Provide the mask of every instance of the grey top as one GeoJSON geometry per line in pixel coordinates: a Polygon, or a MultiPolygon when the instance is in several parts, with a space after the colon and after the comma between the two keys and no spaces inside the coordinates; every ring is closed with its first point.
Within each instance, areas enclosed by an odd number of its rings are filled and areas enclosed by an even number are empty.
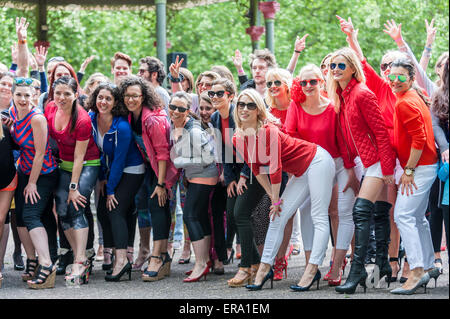
{"type": "MultiPolygon", "coordinates": [[[[411,49],[405,41],[405,46],[400,47],[399,50],[407,54],[413,62],[415,66],[416,70],[416,81],[418,85],[425,89],[428,95],[428,96],[432,97],[433,93],[438,89],[437,85],[429,78],[425,71],[417,60],[414,54],[411,49]]],[[[443,152],[449,149],[449,143],[448,143],[443,130],[439,124],[439,120],[432,111],[430,112],[432,117],[433,131],[436,142],[441,152],[443,152]]]]}
{"type": "Polygon", "coordinates": [[[170,156],[176,168],[183,168],[186,176],[188,180],[194,178],[201,178],[218,177],[218,171],[215,160],[214,148],[212,144],[213,142],[208,138],[208,134],[201,127],[200,122],[191,118],[185,125],[183,134],[175,142],[171,150],[170,156]]]}

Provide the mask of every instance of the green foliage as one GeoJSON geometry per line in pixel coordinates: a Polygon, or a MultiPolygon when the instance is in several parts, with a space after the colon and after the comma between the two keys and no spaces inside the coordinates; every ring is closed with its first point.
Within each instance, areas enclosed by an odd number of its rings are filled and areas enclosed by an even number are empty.
{"type": "MultiPolygon", "coordinates": [[[[433,55],[428,69],[430,76],[434,76],[433,66],[440,53],[449,49],[449,2],[445,0],[369,0],[362,1],[336,0],[330,2],[326,0],[278,0],[282,9],[277,13],[275,21],[275,52],[279,66],[286,67],[292,54],[296,35],[302,36],[308,32],[307,47],[301,55],[297,70],[307,63],[319,64],[323,56],[334,50],[347,45],[344,34],[340,30],[336,14],[346,18],[351,17],[355,28],[359,29],[359,41],[363,51],[369,62],[374,66],[378,65],[384,52],[397,47],[389,36],[383,32],[383,25],[387,19],[394,19],[397,23],[401,23],[404,37],[419,59],[426,40],[425,20],[435,18],[438,31],[433,49],[433,55]]],[[[117,50],[132,56],[134,71],[137,71],[139,58],[150,55],[156,55],[156,20],[155,11],[134,12],[130,11],[57,11],[49,10],[47,21],[49,28],[48,38],[50,42],[49,57],[58,55],[63,56],[78,69],[85,58],[93,54],[99,57],[88,65],[86,79],[89,74],[98,71],[110,76],[110,59],[117,50]]],[[[167,52],[184,52],[188,54],[188,67],[195,76],[214,65],[226,65],[236,75],[231,59],[235,49],[239,48],[245,58],[251,53],[251,41],[245,30],[249,25],[249,20],[246,16],[249,9],[249,0],[236,0],[212,5],[167,12],[167,39],[172,45],[167,52]]],[[[29,43],[36,41],[36,24],[35,11],[0,8],[0,61],[9,66],[11,59],[10,47],[15,41],[15,31],[14,20],[16,16],[25,16],[30,20],[29,43]]],[[[260,47],[264,47],[265,38],[263,34],[260,41],[260,47]]],[[[248,61],[244,61],[244,68],[249,72],[248,61]]]]}

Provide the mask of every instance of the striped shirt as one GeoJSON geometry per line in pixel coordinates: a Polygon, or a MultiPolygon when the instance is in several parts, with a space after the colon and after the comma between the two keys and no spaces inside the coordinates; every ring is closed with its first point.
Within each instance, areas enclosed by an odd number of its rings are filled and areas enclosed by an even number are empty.
{"type": "MultiPolygon", "coordinates": [[[[14,122],[12,136],[14,140],[20,147],[20,154],[18,167],[21,172],[27,175],[31,173],[34,158],[36,152],[34,144],[33,132],[31,124],[32,117],[38,114],[43,114],[37,108],[33,108],[22,120],[18,120],[18,114],[16,109],[14,106],[10,108],[10,115],[14,122]]],[[[40,174],[47,174],[52,172],[57,167],[57,163],[52,155],[47,138],[47,142],[45,152],[42,168],[40,174]]]]}

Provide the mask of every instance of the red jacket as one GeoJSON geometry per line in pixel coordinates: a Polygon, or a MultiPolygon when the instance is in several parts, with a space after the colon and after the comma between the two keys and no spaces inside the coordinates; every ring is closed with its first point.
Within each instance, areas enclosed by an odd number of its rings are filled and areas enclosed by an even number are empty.
{"type": "Polygon", "coordinates": [[[354,77],[343,91],[339,86],[336,91],[340,99],[339,121],[343,130],[344,137],[350,149],[358,154],[362,161],[363,165],[367,168],[379,161],[381,162],[381,167],[383,175],[393,175],[395,164],[395,154],[392,148],[388,131],[386,127],[385,121],[379,108],[377,99],[373,92],[369,90],[365,84],[358,82],[354,77]]]}

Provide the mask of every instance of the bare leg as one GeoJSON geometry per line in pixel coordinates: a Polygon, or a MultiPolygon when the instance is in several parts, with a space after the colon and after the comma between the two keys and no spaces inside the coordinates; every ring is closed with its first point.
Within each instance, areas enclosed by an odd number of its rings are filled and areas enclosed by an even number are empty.
{"type": "Polygon", "coordinates": [[[32,229],[29,233],[29,235],[31,239],[39,257],[39,264],[44,266],[47,267],[51,265],[52,263],[50,256],[48,242],[48,238],[47,233],[44,227],[39,227],[32,229]]]}
{"type": "MultiPolygon", "coordinates": [[[[158,240],[153,242],[153,247],[152,256],[161,256],[162,253],[167,252],[167,249],[168,239],[164,239],[162,240],[158,240]]],[[[147,269],[148,271],[152,271],[157,272],[161,266],[163,262],[162,260],[154,258],[151,258],[147,269]]]]}
{"type": "Polygon", "coordinates": [[[193,250],[194,248],[195,260],[195,264],[192,272],[189,278],[196,278],[200,276],[205,269],[207,263],[209,259],[209,250],[210,236],[205,236],[203,239],[192,242],[193,250]]]}
{"type": "Polygon", "coordinates": [[[115,252],[115,263],[112,275],[115,276],[123,269],[128,262],[127,253],[127,249],[116,249],[115,252]]]}
{"type": "Polygon", "coordinates": [[[27,259],[35,260],[36,258],[36,252],[32,241],[29,233],[26,227],[17,227],[20,239],[24,247],[27,257],[27,259]]]}

